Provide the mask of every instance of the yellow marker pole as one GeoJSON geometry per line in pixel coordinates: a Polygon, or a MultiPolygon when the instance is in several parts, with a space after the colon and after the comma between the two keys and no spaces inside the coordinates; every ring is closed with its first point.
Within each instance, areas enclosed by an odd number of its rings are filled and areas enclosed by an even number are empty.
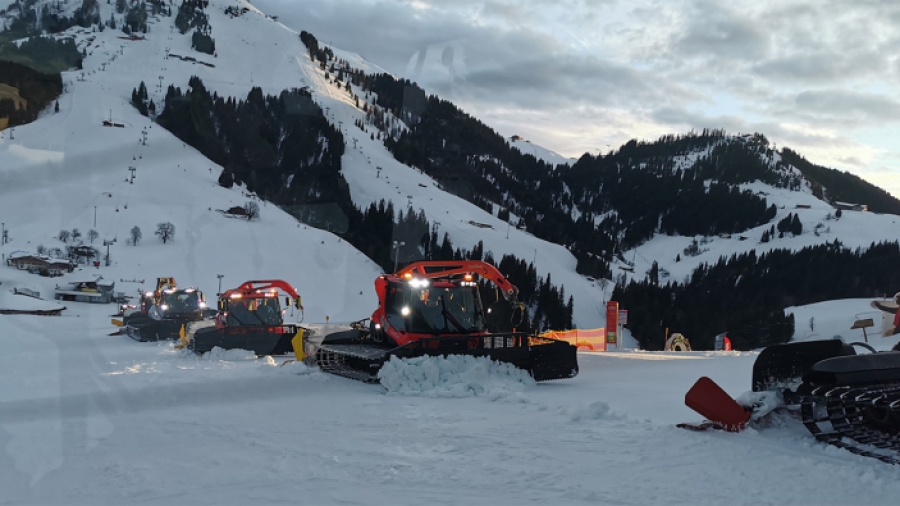
{"type": "Polygon", "coordinates": [[[298,331],[292,339],[291,342],[295,355],[297,362],[303,362],[305,358],[305,352],[303,339],[304,335],[304,330],[299,327],[298,331]]]}
{"type": "Polygon", "coordinates": [[[183,349],[188,346],[186,345],[188,344],[186,338],[185,326],[183,323],[179,331],[179,335],[180,343],[175,346],[176,349],[183,349]]]}

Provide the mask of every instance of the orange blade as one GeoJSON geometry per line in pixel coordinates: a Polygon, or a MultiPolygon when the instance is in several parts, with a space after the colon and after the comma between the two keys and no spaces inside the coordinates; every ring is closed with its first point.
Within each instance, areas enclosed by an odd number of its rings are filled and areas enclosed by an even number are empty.
{"type": "Polygon", "coordinates": [[[685,396],[685,405],[689,407],[707,419],[720,424],[729,431],[736,432],[744,428],[745,424],[750,419],[750,414],[714,382],[707,377],[701,377],[688,392],[685,396]]]}

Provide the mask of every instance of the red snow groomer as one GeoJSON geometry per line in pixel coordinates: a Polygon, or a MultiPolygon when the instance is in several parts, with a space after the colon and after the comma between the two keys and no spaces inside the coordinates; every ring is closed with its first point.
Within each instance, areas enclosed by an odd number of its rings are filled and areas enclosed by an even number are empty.
{"type": "Polygon", "coordinates": [[[866,343],[846,344],[838,339],[782,344],[768,347],[761,351],[753,366],[752,391],[741,397],[742,405],[734,400],[709,378],[701,378],[685,396],[685,404],[708,419],[705,423],[678,425],[690,429],[720,428],[735,432],[742,430],[752,420],[760,419],[776,409],[788,407],[799,413],[803,424],[817,440],[857,454],[900,465],[900,344],[886,352],[877,352],[866,343]]]}
{"type": "Polygon", "coordinates": [[[218,312],[214,320],[189,324],[183,336],[180,347],[189,349],[200,354],[211,351],[215,347],[226,349],[243,349],[251,351],[260,356],[271,355],[280,355],[290,353],[293,348],[291,341],[294,337],[303,334],[297,324],[285,323],[284,312],[291,307],[300,311],[302,321],[303,309],[300,296],[291,285],[281,280],[259,280],[246,282],[234,289],[228,290],[220,295],[218,303],[218,312]],[[279,291],[286,294],[284,310],[281,305],[279,291]]]}
{"type": "Polygon", "coordinates": [[[485,317],[491,311],[484,308],[479,291],[479,278],[491,281],[511,305],[521,310],[517,298],[518,290],[492,265],[479,261],[423,261],[414,263],[394,274],[380,276],[375,282],[379,305],[370,318],[343,328],[333,326],[319,329],[310,326],[305,351],[322,370],[367,382],[376,382],[378,370],[392,357],[407,358],[422,356],[466,355],[487,357],[493,360],[509,363],[528,372],[536,381],[542,381],[574,377],[578,371],[576,348],[566,342],[530,335],[524,332],[492,333],[486,328],[485,317]]]}

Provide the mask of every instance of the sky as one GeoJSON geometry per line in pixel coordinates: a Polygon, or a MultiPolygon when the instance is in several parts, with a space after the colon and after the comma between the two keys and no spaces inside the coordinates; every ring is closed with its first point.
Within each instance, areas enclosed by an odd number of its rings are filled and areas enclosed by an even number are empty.
{"type": "Polygon", "coordinates": [[[508,137],[515,133],[567,156],[608,151],[633,138],[646,139],[708,127],[739,133],[763,132],[777,147],[789,146],[816,163],[857,174],[900,197],[900,152],[894,142],[900,117],[899,2],[872,0],[761,0],[753,3],[716,0],[394,0],[253,0],[254,4],[295,30],[308,30],[321,40],[361,55],[394,74],[402,76],[455,103],[508,137]]]}

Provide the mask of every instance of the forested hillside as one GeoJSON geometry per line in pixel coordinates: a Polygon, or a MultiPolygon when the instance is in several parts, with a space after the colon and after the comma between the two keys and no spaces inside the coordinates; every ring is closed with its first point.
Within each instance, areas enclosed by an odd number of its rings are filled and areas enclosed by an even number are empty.
{"type": "MultiPolygon", "coordinates": [[[[342,133],[329,123],[307,90],[286,90],[277,96],[264,96],[260,88],[253,88],[244,101],[220,97],[207,89],[199,78],[192,76],[185,90],[172,86],[168,89],[163,107],[156,120],[162,126],[224,168],[218,182],[225,187],[241,185],[249,192],[278,205],[307,223],[315,219],[314,213],[330,207],[330,212],[342,214],[347,225],[345,229],[335,231],[382,267],[385,272],[393,272],[395,261],[400,265],[420,259],[444,260],[483,259],[495,264],[495,259],[485,253],[483,244],[472,245],[471,249],[455,248],[447,236],[440,238],[422,212],[397,210],[392,202],[374,204],[363,210],[354,205],[341,172],[341,156],[345,148],[342,133]],[[393,240],[405,242],[409,246],[395,259],[392,247],[393,240]]],[[[521,300],[529,307],[519,328],[571,328],[573,299],[565,297],[564,287],[554,287],[548,278],[537,277],[533,266],[509,255],[501,260],[511,282],[521,289],[521,300]]],[[[132,91],[133,105],[145,115],[152,111],[144,82],[132,91]]],[[[495,320],[498,325],[509,327],[508,320],[495,320]]]]}
{"type": "MultiPolygon", "coordinates": [[[[662,349],[666,329],[686,335],[697,349],[712,349],[715,335],[726,331],[737,349],[750,349],[786,342],[794,333],[794,323],[792,316],[785,316],[784,308],[843,298],[877,298],[895,293],[900,285],[900,245],[897,241],[872,244],[869,248],[851,250],[836,242],[809,248],[796,252],[781,249],[757,256],[756,251],[720,260],[713,265],[701,265],[686,283],[673,282],[662,285],[651,279],[616,287],[612,298],[629,309],[629,327],[644,349],[662,349]]],[[[825,338],[848,333],[850,328],[842,329],[820,329],[825,338]]]]}

